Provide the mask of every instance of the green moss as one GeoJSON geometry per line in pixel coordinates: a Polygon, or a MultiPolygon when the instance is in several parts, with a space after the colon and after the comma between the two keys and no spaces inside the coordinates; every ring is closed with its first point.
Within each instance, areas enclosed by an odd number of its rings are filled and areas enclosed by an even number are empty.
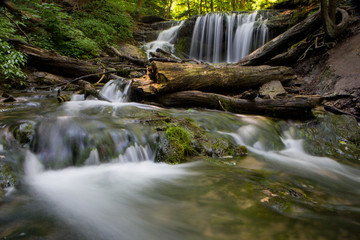
{"type": "Polygon", "coordinates": [[[26,144],[30,143],[34,133],[33,123],[31,122],[26,122],[24,123],[19,123],[12,126],[10,128],[16,140],[21,144],[26,144]]]}
{"type": "Polygon", "coordinates": [[[191,133],[186,129],[180,126],[172,125],[165,132],[167,139],[172,147],[171,148],[170,152],[169,161],[172,163],[180,163],[185,161],[185,156],[187,156],[191,155],[195,152],[196,152],[192,145],[193,137],[191,133]]]}
{"type": "Polygon", "coordinates": [[[187,37],[182,38],[178,39],[176,44],[175,45],[176,52],[175,52],[178,57],[183,58],[188,58],[187,54],[189,53],[190,49],[191,39],[187,37]]]}
{"type": "Polygon", "coordinates": [[[197,125],[195,121],[189,118],[180,119],[166,116],[157,116],[151,119],[144,119],[143,122],[154,127],[154,130],[157,131],[159,137],[158,148],[156,156],[156,161],[174,164],[185,162],[189,156],[193,157],[202,156],[207,156],[219,158],[226,157],[244,156],[248,153],[246,147],[237,145],[232,142],[232,139],[215,132],[209,132],[197,125]]]}

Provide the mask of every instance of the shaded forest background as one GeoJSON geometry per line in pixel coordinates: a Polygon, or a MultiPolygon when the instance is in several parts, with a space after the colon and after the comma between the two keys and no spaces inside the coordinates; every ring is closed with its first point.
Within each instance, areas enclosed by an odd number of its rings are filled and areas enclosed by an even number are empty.
{"type": "Polygon", "coordinates": [[[131,43],[135,45],[134,34],[141,24],[140,20],[142,16],[156,15],[168,19],[178,20],[209,12],[224,11],[239,11],[271,8],[284,9],[294,9],[295,15],[303,18],[319,9],[319,1],[315,0],[231,0],[227,1],[213,0],[96,0],[30,0],[26,1],[14,0],[2,0],[0,11],[0,82],[2,87],[20,87],[26,85],[26,75],[23,70],[27,60],[26,54],[16,50],[8,40],[16,39],[47,50],[52,50],[62,55],[80,59],[95,59],[101,56],[110,46],[122,43],[131,43]]]}

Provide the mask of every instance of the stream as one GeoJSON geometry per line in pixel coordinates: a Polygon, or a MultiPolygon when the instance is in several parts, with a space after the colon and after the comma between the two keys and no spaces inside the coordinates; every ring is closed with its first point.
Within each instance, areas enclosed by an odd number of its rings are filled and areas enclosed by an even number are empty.
{"type": "Polygon", "coordinates": [[[18,179],[17,187],[9,186],[0,202],[0,239],[183,239],[359,239],[360,229],[360,169],[358,163],[359,155],[347,156],[347,160],[309,154],[305,147],[307,140],[299,137],[302,122],[278,120],[257,116],[250,116],[195,109],[166,109],[138,103],[126,102],[126,86],[119,80],[107,83],[102,90],[103,94],[112,99],[112,103],[97,100],[85,99],[82,95],[73,95],[72,101],[59,104],[56,100],[56,91],[19,93],[16,102],[2,105],[0,119],[0,163],[13,167],[18,179]],[[150,119],[156,116],[166,116],[181,119],[190,119],[210,133],[222,134],[238,145],[245,145],[250,153],[244,157],[196,157],[183,164],[174,165],[156,162],[157,145],[159,140],[156,129],[143,123],[142,119],[150,119]],[[28,137],[28,141],[16,141],[16,133],[28,137]]]}

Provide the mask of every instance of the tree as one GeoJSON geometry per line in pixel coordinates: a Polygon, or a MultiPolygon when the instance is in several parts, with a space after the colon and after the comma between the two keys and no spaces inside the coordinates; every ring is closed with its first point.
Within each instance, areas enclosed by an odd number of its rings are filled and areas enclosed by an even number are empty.
{"type": "Polygon", "coordinates": [[[321,8],[321,13],[323,24],[325,31],[328,36],[328,37],[333,38],[337,37],[340,33],[344,31],[349,21],[349,17],[348,13],[344,10],[339,8],[337,8],[337,1],[335,0],[320,0],[321,8]],[[336,14],[337,10],[341,15],[341,22],[338,24],[336,24],[336,14]]]}
{"type": "Polygon", "coordinates": [[[140,9],[141,9],[143,4],[143,0],[138,0],[137,6],[139,10],[140,9]]]}

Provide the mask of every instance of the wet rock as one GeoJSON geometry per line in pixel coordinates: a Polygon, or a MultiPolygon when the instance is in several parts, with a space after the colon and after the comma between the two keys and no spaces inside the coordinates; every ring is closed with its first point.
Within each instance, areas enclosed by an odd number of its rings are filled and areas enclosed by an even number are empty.
{"type": "Polygon", "coordinates": [[[17,100],[13,97],[11,96],[7,98],[2,101],[6,103],[10,102],[14,102],[17,100]]]}
{"type": "Polygon", "coordinates": [[[176,25],[180,22],[178,21],[163,21],[165,22],[160,22],[151,24],[150,27],[154,30],[165,30],[171,28],[171,27],[176,25]]]}
{"type": "Polygon", "coordinates": [[[218,158],[227,157],[238,157],[247,155],[247,148],[243,146],[239,146],[235,144],[230,140],[222,135],[215,133],[210,133],[205,130],[189,119],[179,119],[168,117],[160,117],[158,118],[149,119],[144,121],[145,124],[153,126],[158,132],[159,137],[158,150],[156,156],[156,161],[160,162],[164,162],[172,164],[176,164],[186,162],[188,157],[206,156],[218,158]]]}
{"type": "Polygon", "coordinates": [[[17,141],[21,144],[26,144],[30,143],[31,139],[33,138],[34,132],[34,126],[33,128],[34,123],[32,122],[27,122],[23,123],[19,123],[14,125],[10,127],[10,130],[17,141]]]}
{"type": "Polygon", "coordinates": [[[7,93],[5,91],[2,95],[3,98],[7,98],[11,96],[7,93]]]}
{"type": "Polygon", "coordinates": [[[349,115],[337,115],[325,112],[326,111],[316,111],[315,113],[316,119],[302,124],[298,126],[301,130],[300,133],[300,137],[305,138],[304,147],[311,154],[335,158],[341,161],[352,164],[360,164],[359,160],[360,158],[360,127],[354,117],[349,115]]]}
{"type": "Polygon", "coordinates": [[[5,163],[0,163],[0,199],[2,199],[5,195],[7,191],[8,188],[16,186],[17,182],[17,179],[16,175],[13,170],[11,166],[5,163]]]}
{"type": "Polygon", "coordinates": [[[283,96],[287,93],[286,92],[282,85],[280,81],[273,81],[266,83],[260,87],[259,92],[260,95],[264,98],[268,98],[273,99],[279,96],[283,96]]]}

